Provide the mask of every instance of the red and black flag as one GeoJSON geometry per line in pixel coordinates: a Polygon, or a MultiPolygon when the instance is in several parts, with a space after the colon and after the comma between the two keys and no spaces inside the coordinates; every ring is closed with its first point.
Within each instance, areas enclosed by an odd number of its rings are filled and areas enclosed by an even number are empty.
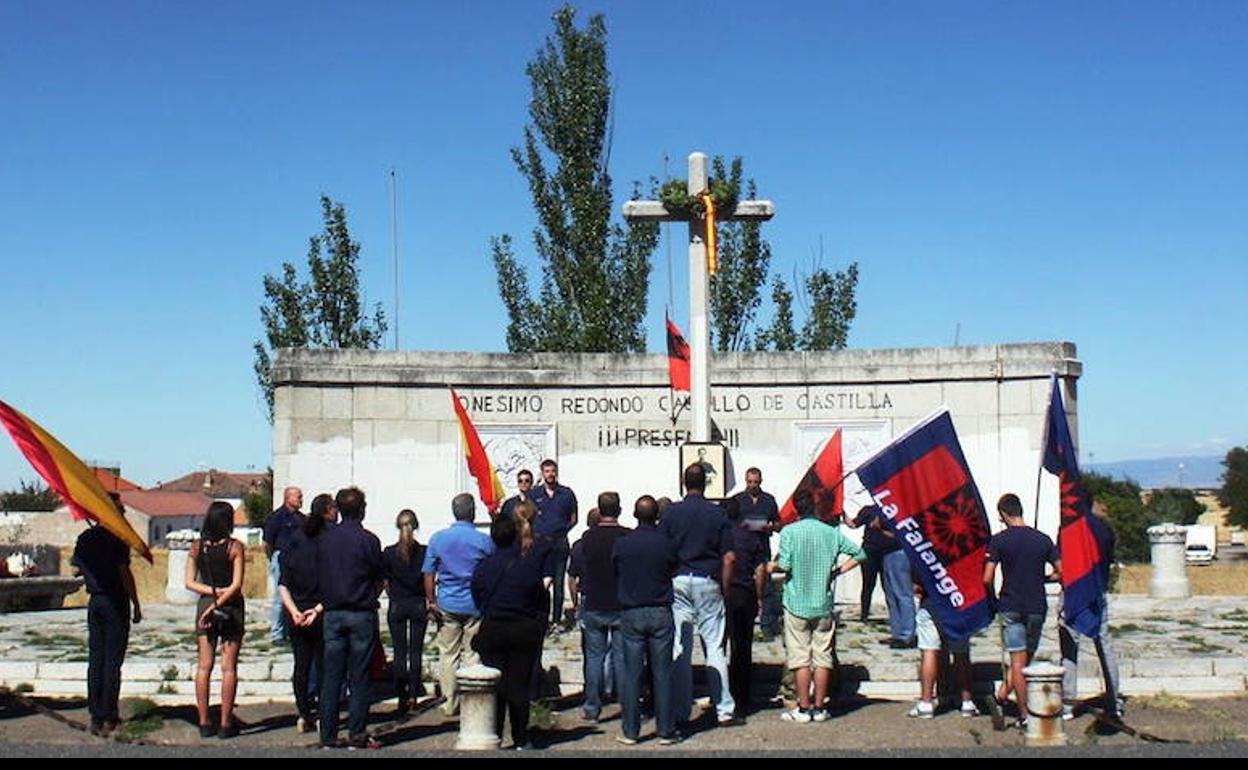
{"type": "Polygon", "coordinates": [[[786,525],[799,519],[799,510],[811,506],[815,516],[825,520],[832,520],[843,514],[843,464],[842,435],[839,428],[828,441],[810,468],[779,512],[781,523],[786,525]]]}
{"type": "Polygon", "coordinates": [[[690,347],[677,327],[670,318],[665,315],[666,322],[667,344],[670,386],[672,390],[689,392],[691,388],[690,357],[690,347]]]}
{"type": "Polygon", "coordinates": [[[1089,499],[1080,481],[1080,473],[1056,374],[1051,378],[1050,401],[1047,417],[1045,446],[1041,466],[1058,477],[1060,484],[1060,524],[1058,546],[1061,559],[1063,592],[1062,618],[1067,625],[1090,637],[1100,635],[1104,614],[1104,597],[1108,584],[1108,564],[1095,534],[1106,526],[1091,513],[1089,499]]]}
{"type": "Polygon", "coordinates": [[[987,514],[957,438],[949,412],[944,410],[924,421],[858,467],[856,474],[881,510],[884,522],[904,549],[925,590],[933,613],[943,632],[955,640],[966,639],[990,623],[993,612],[982,577],[990,531],[987,514]]]}

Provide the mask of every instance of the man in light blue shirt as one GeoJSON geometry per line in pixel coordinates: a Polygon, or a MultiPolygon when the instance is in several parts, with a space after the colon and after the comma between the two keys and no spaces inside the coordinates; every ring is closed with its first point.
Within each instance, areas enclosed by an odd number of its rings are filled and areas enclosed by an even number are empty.
{"type": "Polygon", "coordinates": [[[450,527],[434,534],[428,545],[423,566],[426,595],[429,599],[428,609],[438,620],[436,643],[440,652],[440,684],[445,703],[442,708],[446,716],[454,716],[460,707],[456,683],[456,669],[479,663],[477,654],[472,648],[472,641],[480,625],[480,613],[472,598],[471,581],[477,564],[495,551],[489,536],[474,527],[475,502],[472,496],[465,493],[452,498],[452,510],[455,521],[450,527]]]}

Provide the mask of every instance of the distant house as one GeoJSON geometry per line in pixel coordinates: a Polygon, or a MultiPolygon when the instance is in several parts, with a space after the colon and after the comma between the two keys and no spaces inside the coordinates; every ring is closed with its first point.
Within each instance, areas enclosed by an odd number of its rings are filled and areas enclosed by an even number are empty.
{"type": "Polygon", "coordinates": [[[167,482],[159,483],[154,488],[166,492],[197,493],[221,500],[241,501],[247,494],[263,490],[267,481],[267,474],[257,473],[232,473],[213,469],[193,472],[167,482]]]}
{"type": "Polygon", "coordinates": [[[126,517],[137,531],[144,536],[149,546],[158,547],[165,545],[165,537],[171,532],[186,529],[198,530],[202,525],[204,513],[215,498],[201,493],[168,491],[160,489],[126,491],[121,493],[121,500],[126,509],[126,517]]]}

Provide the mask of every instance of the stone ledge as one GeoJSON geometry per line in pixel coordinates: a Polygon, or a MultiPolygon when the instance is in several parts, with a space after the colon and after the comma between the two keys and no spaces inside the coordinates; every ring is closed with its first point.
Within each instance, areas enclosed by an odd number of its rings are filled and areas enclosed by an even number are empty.
{"type": "Polygon", "coordinates": [[[15,686],[24,683],[32,683],[37,677],[39,663],[23,661],[0,661],[0,683],[9,686],[15,686]]]}
{"type": "MultiPolygon", "coordinates": [[[[667,358],[661,354],[522,354],[425,351],[317,350],[279,350],[273,369],[275,386],[357,386],[378,385],[443,386],[449,381],[477,387],[623,387],[668,386],[667,358]]],[[[1047,378],[1055,367],[1061,376],[1078,377],[1082,369],[1073,343],[1063,341],[958,347],[777,353],[742,352],[711,355],[714,368],[734,384],[754,384],[860,383],[1047,378]]],[[[312,409],[311,400],[308,405],[287,404],[287,409],[312,409]]]]}

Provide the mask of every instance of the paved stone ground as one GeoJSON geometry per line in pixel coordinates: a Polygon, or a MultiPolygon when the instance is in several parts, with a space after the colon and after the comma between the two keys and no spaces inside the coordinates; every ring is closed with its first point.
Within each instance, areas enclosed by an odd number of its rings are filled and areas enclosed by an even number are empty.
{"type": "MultiPolygon", "coordinates": [[[[565,756],[644,756],[660,751],[677,757],[734,754],[761,756],[865,755],[1022,756],[1024,740],[1018,730],[995,731],[988,717],[964,718],[955,712],[945,712],[928,721],[906,718],[908,704],[854,697],[839,699],[829,722],[797,725],[780,721],[778,706],[755,711],[744,725],[728,728],[713,727],[713,710],[704,707],[701,717],[685,730],[687,739],[679,746],[661,747],[652,738],[652,723],[643,723],[641,744],[625,748],[614,741],[620,731],[617,706],[607,706],[601,723],[589,724],[580,721],[574,699],[556,705],[554,712],[544,716],[533,737],[542,754],[565,756]]],[[[1073,752],[1112,756],[1135,756],[1144,749],[1167,756],[1245,756],[1248,719],[1248,697],[1189,700],[1173,696],[1131,698],[1126,721],[1134,729],[1173,743],[1145,741],[1128,734],[1100,729],[1089,712],[1063,725],[1073,752]]],[[[256,704],[239,708],[243,734],[231,741],[199,738],[193,706],[166,706],[155,709],[156,724],[122,754],[171,757],[167,749],[177,747],[193,756],[326,756],[315,749],[314,736],[295,733],[290,706],[283,704],[256,704]]],[[[117,755],[123,744],[93,737],[80,728],[87,718],[82,700],[37,700],[35,709],[0,692],[0,755],[81,755],[85,749],[93,756],[117,755]]],[[[458,724],[429,707],[401,722],[391,718],[392,704],[375,703],[370,714],[370,728],[384,748],[375,752],[329,752],[328,756],[446,755],[454,751],[458,724]]],[[[1051,757],[1073,755],[1032,748],[1025,753],[1051,757]]],[[[123,716],[134,705],[123,700],[123,716]]]]}
{"type": "MultiPolygon", "coordinates": [[[[1111,623],[1118,652],[1125,694],[1140,695],[1162,692],[1190,695],[1225,695],[1245,693],[1248,664],[1248,599],[1241,597],[1195,597],[1184,600],[1155,600],[1144,596],[1114,595],[1111,600],[1111,623]]],[[[52,696],[85,695],[85,609],[6,614],[0,617],[0,685],[33,687],[34,694],[52,696]]],[[[191,629],[191,606],[149,605],[143,623],[133,628],[124,674],[123,695],[141,695],[169,705],[193,703],[194,638],[191,629]]],[[[879,641],[888,634],[882,619],[872,623],[843,622],[837,634],[842,693],[866,697],[907,700],[915,696],[917,651],[889,649],[879,641]]],[[[291,658],[286,648],[274,648],[268,641],[267,610],[261,602],[252,601],[248,609],[248,629],[240,660],[240,702],[291,701],[289,682],[291,658]]],[[[557,669],[557,680],[564,695],[580,690],[582,679],[579,634],[571,631],[548,639],[543,656],[544,667],[557,669]]],[[[779,639],[755,644],[757,691],[773,697],[780,686],[783,652],[779,639]]],[[[995,628],[977,635],[972,648],[977,680],[986,683],[999,677],[1000,642],[995,628]]],[[[1082,694],[1099,692],[1100,685],[1094,652],[1086,645],[1080,661],[1082,694]]],[[[1037,658],[1056,661],[1058,656],[1053,607],[1037,658]]],[[[431,643],[426,645],[426,679],[432,682],[437,656],[431,643]]]]}

